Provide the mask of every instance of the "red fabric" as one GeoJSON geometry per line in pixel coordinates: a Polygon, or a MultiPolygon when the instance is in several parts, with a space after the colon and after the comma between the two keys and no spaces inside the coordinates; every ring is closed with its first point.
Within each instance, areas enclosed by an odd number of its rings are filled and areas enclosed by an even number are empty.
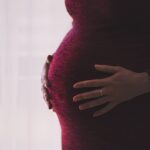
{"type": "Polygon", "coordinates": [[[122,66],[137,72],[142,72],[150,67],[150,24],[149,20],[150,16],[150,1],[148,0],[141,1],[137,0],[128,0],[124,1],[116,0],[111,1],[103,0],[66,0],[65,3],[68,11],[73,19],[73,25],[72,27],[63,40],[56,51],[49,70],[48,77],[49,81],[52,85],[49,91],[52,97],[52,103],[54,111],[56,112],[59,119],[62,131],[62,150],[150,150],[150,93],[144,94],[136,97],[128,102],[121,104],[110,112],[102,116],[96,118],[92,118],[92,114],[96,111],[104,107],[105,105],[96,107],[94,108],[80,111],[78,108],[79,104],[83,103],[86,101],[75,103],[72,100],[73,96],[79,93],[90,91],[97,88],[90,88],[74,89],[71,85],[79,81],[97,78],[103,78],[109,76],[110,74],[95,71],[94,64],[98,64],[117,65],[122,66]]]}

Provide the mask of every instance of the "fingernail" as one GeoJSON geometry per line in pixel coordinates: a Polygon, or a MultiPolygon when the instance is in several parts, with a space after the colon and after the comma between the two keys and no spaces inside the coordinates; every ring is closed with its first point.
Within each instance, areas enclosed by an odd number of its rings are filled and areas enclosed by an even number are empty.
{"type": "Polygon", "coordinates": [[[79,86],[80,85],[76,84],[72,86],[75,88],[78,88],[79,86]]]}
{"type": "Polygon", "coordinates": [[[76,85],[74,83],[73,87],[76,88],[76,85]]]}
{"type": "Polygon", "coordinates": [[[80,99],[80,97],[78,96],[74,96],[73,99],[75,101],[79,101],[80,99]]]}
{"type": "Polygon", "coordinates": [[[73,97],[73,101],[76,102],[77,101],[76,97],[73,97]]]}

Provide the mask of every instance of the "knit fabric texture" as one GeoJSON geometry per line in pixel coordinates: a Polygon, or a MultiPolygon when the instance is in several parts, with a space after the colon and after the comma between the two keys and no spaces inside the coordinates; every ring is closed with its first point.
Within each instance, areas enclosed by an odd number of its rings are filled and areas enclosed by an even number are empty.
{"type": "Polygon", "coordinates": [[[72,87],[74,83],[85,80],[98,79],[102,79],[111,76],[112,74],[95,70],[94,64],[102,64],[122,66],[137,72],[143,72],[150,67],[150,8],[149,10],[150,0],[123,0],[125,1],[117,0],[110,1],[106,0],[65,0],[66,8],[73,20],[71,29],[68,32],[56,50],[48,72],[48,79],[51,84],[49,91],[52,98],[51,102],[55,113],[56,113],[61,127],[62,143],[62,150],[150,150],[150,93],[144,94],[131,99],[128,101],[119,105],[107,113],[96,118],[92,117],[93,113],[106,107],[108,103],[85,110],[79,110],[79,105],[96,100],[96,98],[93,98],[74,103],[73,100],[74,95],[106,87],[92,87],[76,89],[72,87]]]}

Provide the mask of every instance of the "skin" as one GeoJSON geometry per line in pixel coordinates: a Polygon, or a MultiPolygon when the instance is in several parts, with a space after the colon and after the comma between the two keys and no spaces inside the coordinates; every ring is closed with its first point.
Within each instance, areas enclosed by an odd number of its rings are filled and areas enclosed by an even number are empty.
{"type": "MultiPolygon", "coordinates": [[[[97,117],[109,112],[122,103],[128,101],[137,96],[150,92],[150,77],[147,72],[138,73],[123,67],[119,66],[115,66],[95,64],[94,66],[97,71],[109,73],[111,74],[110,76],[102,79],[95,79],[76,82],[73,86],[73,88],[98,87],[97,88],[97,90],[95,90],[88,92],[81,93],[74,96],[73,97],[73,102],[83,101],[89,99],[93,98],[93,100],[88,101],[90,102],[86,102],[83,104],[79,105],[79,110],[83,111],[83,110],[92,108],[103,104],[108,103],[104,108],[97,111],[93,114],[93,117],[97,117]],[[104,90],[103,91],[103,96],[100,95],[100,89],[104,90]]],[[[43,73],[41,81],[42,81],[42,90],[44,99],[48,105],[49,106],[51,106],[50,101],[50,96],[47,90],[48,84],[47,78],[48,68],[52,59],[50,54],[47,58],[47,60],[44,65],[43,69],[43,73]]]]}

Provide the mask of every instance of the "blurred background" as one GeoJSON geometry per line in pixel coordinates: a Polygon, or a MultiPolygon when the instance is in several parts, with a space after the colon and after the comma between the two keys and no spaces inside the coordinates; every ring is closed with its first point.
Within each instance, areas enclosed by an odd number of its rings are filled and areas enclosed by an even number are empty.
{"type": "Polygon", "coordinates": [[[47,55],[54,53],[65,35],[71,26],[71,19],[65,8],[64,0],[0,0],[0,150],[61,150],[61,132],[59,123],[56,114],[51,110],[49,110],[45,102],[44,102],[41,90],[41,71],[47,55]]]}

